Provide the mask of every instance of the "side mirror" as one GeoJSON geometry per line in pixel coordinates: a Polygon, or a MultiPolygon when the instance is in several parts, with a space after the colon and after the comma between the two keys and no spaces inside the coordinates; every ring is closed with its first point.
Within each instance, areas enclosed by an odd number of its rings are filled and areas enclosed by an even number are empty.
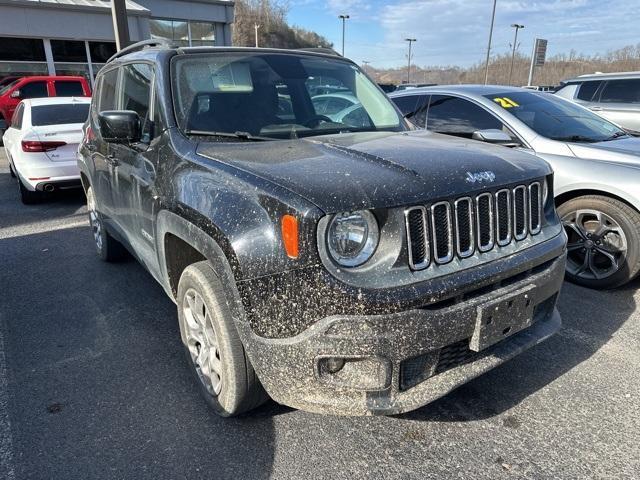
{"type": "Polygon", "coordinates": [[[501,130],[495,129],[489,129],[485,130],[481,130],[473,132],[472,139],[494,144],[514,144],[513,139],[507,134],[501,130]]]}
{"type": "Polygon", "coordinates": [[[21,97],[21,93],[20,89],[16,89],[10,94],[10,98],[16,99],[20,99],[21,97]]]}
{"type": "Polygon", "coordinates": [[[110,143],[127,144],[139,142],[141,138],[141,129],[139,116],[136,112],[128,110],[120,111],[105,111],[98,114],[98,121],[101,135],[104,140],[110,143]]]}

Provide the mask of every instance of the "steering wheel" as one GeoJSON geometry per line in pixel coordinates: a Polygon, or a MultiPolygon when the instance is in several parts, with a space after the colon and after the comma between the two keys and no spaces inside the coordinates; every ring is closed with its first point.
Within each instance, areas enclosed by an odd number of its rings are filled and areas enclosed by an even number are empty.
{"type": "Polygon", "coordinates": [[[330,118],[324,115],[317,115],[317,114],[310,117],[301,123],[303,126],[311,128],[318,125],[321,121],[328,122],[332,122],[334,121],[330,118]]]}

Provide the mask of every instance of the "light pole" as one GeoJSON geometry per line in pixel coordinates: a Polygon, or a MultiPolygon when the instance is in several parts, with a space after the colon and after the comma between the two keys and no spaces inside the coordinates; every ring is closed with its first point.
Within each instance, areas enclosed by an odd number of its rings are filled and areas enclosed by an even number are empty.
{"type": "Polygon", "coordinates": [[[518,33],[519,29],[521,29],[525,28],[525,26],[520,24],[511,24],[511,28],[515,28],[515,34],[513,46],[511,63],[509,77],[509,85],[511,85],[513,68],[514,64],[515,55],[515,51],[517,47],[517,41],[518,33]]]}
{"type": "Polygon", "coordinates": [[[347,14],[342,14],[344,15],[339,15],[339,17],[342,21],[342,55],[344,58],[345,50],[345,28],[346,20],[350,18],[351,17],[347,14]]]}
{"type": "Polygon", "coordinates": [[[407,79],[407,83],[410,83],[410,79],[411,59],[411,55],[412,43],[417,41],[417,39],[413,38],[405,38],[405,39],[409,44],[408,58],[407,79]]]}
{"type": "Polygon", "coordinates": [[[371,62],[370,61],[362,60],[363,68],[366,72],[368,66],[371,62]]]}
{"type": "Polygon", "coordinates": [[[255,46],[257,49],[259,45],[258,42],[258,29],[262,26],[255,23],[254,22],[255,38],[255,46]]]}
{"type": "Polygon", "coordinates": [[[493,0],[493,9],[491,22],[489,38],[487,50],[485,69],[485,77],[484,84],[486,85],[488,82],[489,62],[491,47],[495,16],[496,6],[497,0],[493,0]]]}

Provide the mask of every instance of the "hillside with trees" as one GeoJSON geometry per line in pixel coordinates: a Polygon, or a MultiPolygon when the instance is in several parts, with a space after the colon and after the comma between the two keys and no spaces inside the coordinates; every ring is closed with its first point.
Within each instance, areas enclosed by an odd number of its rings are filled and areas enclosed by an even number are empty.
{"type": "MultiPolygon", "coordinates": [[[[534,85],[557,85],[560,81],[583,74],[598,72],[609,72],[636,71],[640,70],[640,43],[634,46],[629,46],[600,55],[587,56],[573,51],[567,54],[560,54],[548,57],[545,65],[536,68],[533,80],[534,85]]],[[[468,68],[449,66],[442,67],[412,66],[411,73],[411,82],[444,84],[479,83],[484,83],[485,67],[484,62],[480,62],[468,68]]],[[[511,61],[511,54],[500,54],[492,57],[489,68],[489,83],[496,84],[508,84],[511,61]]],[[[399,84],[407,80],[407,66],[391,69],[378,69],[368,65],[368,71],[378,82],[399,84]]],[[[516,53],[511,84],[516,85],[527,85],[531,56],[516,53]]]]}
{"type": "Polygon", "coordinates": [[[300,48],[319,47],[332,48],[332,44],[324,37],[314,32],[288,24],[286,20],[289,5],[283,0],[235,0],[235,20],[233,28],[233,44],[237,46],[255,46],[255,24],[259,25],[258,32],[258,45],[262,47],[283,48],[300,48]]]}

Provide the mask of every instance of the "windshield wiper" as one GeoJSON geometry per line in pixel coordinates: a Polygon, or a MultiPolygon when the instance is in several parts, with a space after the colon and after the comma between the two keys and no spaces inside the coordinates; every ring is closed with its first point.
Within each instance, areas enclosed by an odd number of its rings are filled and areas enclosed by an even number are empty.
{"type": "Polygon", "coordinates": [[[593,139],[593,138],[580,135],[572,135],[574,136],[560,137],[551,137],[552,140],[560,141],[573,142],[581,142],[594,143],[600,140],[593,139]]]}
{"type": "Polygon", "coordinates": [[[623,131],[618,131],[603,141],[608,141],[616,139],[621,137],[628,136],[629,136],[629,134],[623,131]]]}
{"type": "Polygon", "coordinates": [[[186,135],[209,136],[215,136],[227,138],[235,138],[243,140],[254,141],[269,141],[274,140],[273,138],[258,136],[253,135],[248,132],[238,131],[232,133],[230,132],[209,131],[203,130],[185,130],[186,135]]]}

